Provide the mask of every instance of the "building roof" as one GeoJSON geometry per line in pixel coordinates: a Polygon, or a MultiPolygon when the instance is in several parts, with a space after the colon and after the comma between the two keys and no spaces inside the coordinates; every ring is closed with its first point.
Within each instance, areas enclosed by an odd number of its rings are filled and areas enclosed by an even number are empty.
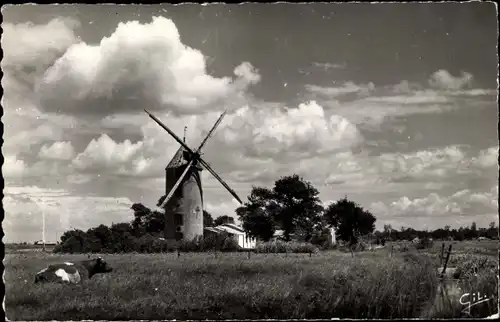
{"type": "Polygon", "coordinates": [[[219,226],[216,227],[216,228],[224,231],[231,234],[236,235],[244,235],[245,233],[239,230],[223,225],[219,226]]]}
{"type": "Polygon", "coordinates": [[[283,236],[284,234],[284,230],[275,230],[274,235],[275,236],[283,236]]]}
{"type": "Polygon", "coordinates": [[[187,164],[187,162],[184,157],[183,154],[185,150],[181,145],[173,157],[166,167],[166,169],[171,168],[176,168],[187,164]]]}
{"type": "Polygon", "coordinates": [[[245,234],[244,230],[240,227],[235,225],[228,224],[224,224],[226,225],[222,225],[214,227],[206,227],[203,229],[216,233],[222,233],[224,232],[235,235],[245,235],[245,234]]]}
{"type": "Polygon", "coordinates": [[[224,224],[221,226],[226,226],[230,228],[234,229],[241,232],[242,233],[244,233],[245,232],[243,228],[234,224],[226,223],[228,224],[224,224]]]}
{"type": "Polygon", "coordinates": [[[219,229],[218,229],[215,227],[205,227],[204,230],[210,231],[216,233],[222,233],[223,231],[219,229]]]}

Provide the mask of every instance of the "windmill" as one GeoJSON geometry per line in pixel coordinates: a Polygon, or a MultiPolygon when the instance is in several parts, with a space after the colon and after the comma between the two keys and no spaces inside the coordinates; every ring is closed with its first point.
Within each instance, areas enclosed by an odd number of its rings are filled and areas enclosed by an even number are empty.
{"type": "Polygon", "coordinates": [[[166,196],[160,198],[157,206],[165,210],[165,239],[169,240],[178,239],[191,240],[196,237],[203,235],[203,197],[201,179],[200,173],[203,168],[210,172],[231,194],[238,202],[242,203],[241,199],[237,195],[211,167],[208,163],[201,158],[201,150],[220,123],[226,112],[223,112],[196,151],[192,149],[172,131],[157,118],[146,110],[147,114],[173,137],[180,145],[178,150],[166,168],[166,196]]]}

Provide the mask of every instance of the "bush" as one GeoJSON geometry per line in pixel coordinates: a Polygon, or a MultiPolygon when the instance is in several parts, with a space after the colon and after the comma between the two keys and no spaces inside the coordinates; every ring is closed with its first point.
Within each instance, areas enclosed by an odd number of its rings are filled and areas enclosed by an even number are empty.
{"type": "Polygon", "coordinates": [[[62,243],[59,244],[54,247],[53,252],[56,253],[81,253],[86,252],[86,248],[84,244],[84,240],[80,239],[75,236],[71,236],[62,243]]]}
{"type": "Polygon", "coordinates": [[[116,253],[127,252],[150,253],[171,252],[177,250],[184,252],[199,252],[215,250],[222,251],[238,251],[240,248],[236,240],[230,235],[226,233],[215,235],[209,235],[205,237],[200,236],[191,241],[168,242],[164,239],[153,234],[147,233],[137,237],[133,235],[128,231],[118,228],[127,228],[115,225],[114,229],[105,231],[106,226],[98,227],[105,232],[109,232],[104,241],[95,233],[96,229],[85,232],[81,231],[69,231],[65,233],[61,239],[61,243],[54,248],[53,252],[58,253],[116,253]]]}
{"type": "Polygon", "coordinates": [[[256,250],[257,253],[316,253],[320,250],[314,245],[310,243],[298,242],[292,242],[274,241],[272,242],[268,242],[262,243],[257,245],[256,250]]]}
{"type": "Polygon", "coordinates": [[[216,250],[221,251],[236,251],[240,248],[238,244],[234,238],[230,235],[226,233],[216,235],[200,236],[195,238],[191,241],[182,241],[178,243],[178,249],[183,252],[197,252],[212,251],[216,250]]]}
{"type": "Polygon", "coordinates": [[[456,278],[462,278],[469,279],[475,277],[479,274],[486,272],[490,272],[495,274],[498,264],[494,261],[484,256],[478,257],[464,256],[456,265],[456,270],[455,272],[456,278]]]}
{"type": "Polygon", "coordinates": [[[329,232],[328,230],[324,230],[319,233],[314,234],[311,239],[311,244],[316,246],[320,249],[325,250],[329,249],[333,249],[335,245],[333,245],[330,241],[329,232]]]}
{"type": "Polygon", "coordinates": [[[419,239],[419,240],[415,245],[416,249],[423,249],[432,248],[433,246],[433,241],[430,239],[426,237],[424,238],[419,239]]]}

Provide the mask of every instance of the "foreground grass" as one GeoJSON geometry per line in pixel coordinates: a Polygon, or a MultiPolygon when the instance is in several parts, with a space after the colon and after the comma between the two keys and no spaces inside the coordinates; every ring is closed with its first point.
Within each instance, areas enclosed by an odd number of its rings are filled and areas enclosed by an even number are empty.
{"type": "MultiPolygon", "coordinates": [[[[116,269],[110,274],[97,276],[84,285],[33,285],[34,274],[51,262],[85,259],[84,255],[15,254],[6,256],[4,261],[6,292],[5,304],[7,317],[12,320],[61,320],[204,319],[275,319],[340,318],[384,318],[460,316],[461,305],[456,301],[447,307],[436,302],[438,281],[435,274],[436,264],[430,257],[416,253],[410,254],[397,254],[390,259],[385,252],[370,252],[357,254],[354,258],[349,254],[337,252],[321,252],[310,257],[306,254],[253,254],[249,260],[246,253],[219,254],[218,259],[212,254],[184,254],[179,258],[174,254],[140,255],[105,255],[106,260],[116,269]]],[[[480,281],[472,282],[471,286],[461,285],[481,292],[485,287],[495,293],[497,282],[490,276],[481,276],[480,281]]],[[[496,308],[483,305],[482,311],[473,313],[485,316],[496,312],[496,308]]]]}

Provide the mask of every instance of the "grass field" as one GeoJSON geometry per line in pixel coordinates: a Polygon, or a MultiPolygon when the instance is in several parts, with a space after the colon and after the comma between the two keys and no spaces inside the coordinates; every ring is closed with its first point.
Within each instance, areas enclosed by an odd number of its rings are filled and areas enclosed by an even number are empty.
{"type": "Polygon", "coordinates": [[[438,292],[439,282],[436,275],[441,242],[429,250],[390,253],[391,245],[378,251],[357,253],[352,258],[350,253],[331,251],[312,254],[252,254],[249,260],[246,253],[219,253],[216,259],[213,253],[182,254],[179,258],[174,254],[140,254],[102,255],[114,268],[113,273],[96,276],[83,285],[33,284],[34,274],[50,263],[86,259],[87,255],[59,255],[37,252],[7,251],[4,261],[6,293],[5,305],[6,317],[12,320],[63,320],[200,319],[337,318],[465,317],[461,311],[463,307],[458,300],[463,293],[481,292],[492,299],[471,308],[471,316],[483,317],[497,312],[498,294],[498,242],[454,242],[449,267],[477,257],[488,257],[488,269],[484,269],[475,276],[460,281],[461,294],[450,294],[449,302],[438,292]]]}

